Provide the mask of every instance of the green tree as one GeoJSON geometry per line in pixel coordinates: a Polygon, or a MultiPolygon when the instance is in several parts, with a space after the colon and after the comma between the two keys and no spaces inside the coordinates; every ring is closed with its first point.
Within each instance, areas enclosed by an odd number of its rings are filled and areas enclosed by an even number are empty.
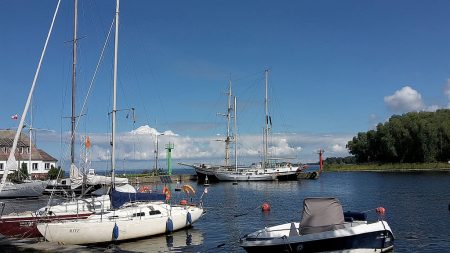
{"type": "Polygon", "coordinates": [[[421,162],[447,162],[450,158],[450,109],[442,109],[435,112],[411,112],[401,115],[393,115],[387,122],[378,124],[376,129],[358,133],[353,139],[348,142],[347,147],[350,153],[354,155],[358,163],[369,162],[379,162],[383,163],[400,162],[414,163],[421,162]]]}
{"type": "Polygon", "coordinates": [[[8,175],[9,180],[10,180],[13,182],[20,182],[26,179],[28,179],[28,173],[27,164],[23,162],[20,169],[16,170],[11,174],[8,175]]]}
{"type": "Polygon", "coordinates": [[[50,180],[54,180],[58,178],[58,174],[60,178],[64,176],[64,172],[59,165],[58,168],[56,168],[52,165],[49,171],[48,172],[48,177],[50,180]]]}

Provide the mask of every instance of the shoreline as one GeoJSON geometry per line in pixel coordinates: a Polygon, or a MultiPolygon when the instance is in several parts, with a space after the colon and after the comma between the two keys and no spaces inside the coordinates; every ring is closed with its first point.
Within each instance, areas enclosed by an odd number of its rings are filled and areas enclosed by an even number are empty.
{"type": "Polygon", "coordinates": [[[387,164],[328,164],[324,165],[324,172],[387,172],[450,172],[450,164],[446,163],[391,163],[387,164]]]}

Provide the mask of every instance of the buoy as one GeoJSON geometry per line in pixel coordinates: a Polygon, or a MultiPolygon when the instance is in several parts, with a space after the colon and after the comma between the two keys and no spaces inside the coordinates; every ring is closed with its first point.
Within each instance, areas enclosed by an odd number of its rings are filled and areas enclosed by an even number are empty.
{"type": "Polygon", "coordinates": [[[192,219],[191,214],[189,211],[187,214],[187,222],[190,226],[192,223],[192,219]]]}
{"type": "Polygon", "coordinates": [[[166,232],[171,233],[173,230],[173,222],[169,217],[166,223],[166,232]]]}
{"type": "Polygon", "coordinates": [[[180,205],[187,205],[188,201],[186,199],[182,199],[181,201],[180,199],[180,205]]]}
{"type": "Polygon", "coordinates": [[[116,240],[118,239],[119,235],[119,229],[116,223],[113,229],[113,239],[116,240]]]}
{"type": "Polygon", "coordinates": [[[263,212],[270,211],[270,205],[267,203],[263,203],[261,207],[263,212]]]}
{"type": "Polygon", "coordinates": [[[380,215],[385,215],[386,210],[385,209],[384,207],[378,207],[377,209],[376,207],[376,212],[380,215]]]}

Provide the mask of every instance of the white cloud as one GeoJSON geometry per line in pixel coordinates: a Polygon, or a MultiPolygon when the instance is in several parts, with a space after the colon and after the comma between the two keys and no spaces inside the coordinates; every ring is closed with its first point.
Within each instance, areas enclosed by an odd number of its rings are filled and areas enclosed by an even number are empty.
{"type": "Polygon", "coordinates": [[[393,111],[398,112],[402,112],[417,111],[422,110],[424,106],[422,101],[422,97],[420,93],[408,86],[406,86],[398,90],[392,95],[384,97],[385,104],[393,111]]]}
{"type": "Polygon", "coordinates": [[[179,135],[170,130],[167,130],[162,133],[158,132],[155,128],[153,128],[148,125],[144,125],[144,126],[139,127],[136,129],[131,131],[130,133],[133,135],[160,135],[173,136],[177,136],[179,135]]]}
{"type": "Polygon", "coordinates": [[[340,144],[334,144],[332,147],[332,151],[338,153],[348,152],[347,151],[347,150],[345,146],[340,144]]]}
{"type": "MultiPolygon", "coordinates": [[[[125,161],[138,160],[145,161],[149,169],[154,164],[147,160],[153,160],[155,155],[156,143],[155,133],[163,133],[166,135],[159,135],[158,139],[159,149],[159,158],[163,161],[166,157],[165,144],[174,143],[174,149],[172,153],[173,160],[196,162],[223,162],[224,156],[224,142],[216,141],[217,136],[213,134],[211,136],[199,137],[181,136],[176,134],[169,130],[163,131],[159,131],[147,125],[144,125],[132,131],[128,132],[117,133],[116,140],[116,161],[125,161]]],[[[277,134],[270,137],[269,151],[274,157],[294,158],[293,162],[314,162],[318,161],[318,156],[316,151],[319,149],[325,149],[325,155],[329,157],[334,156],[345,156],[349,155],[345,147],[346,143],[354,136],[350,134],[306,134],[277,134]]],[[[260,135],[240,135],[238,141],[238,159],[240,163],[247,164],[260,161],[262,152],[262,139],[260,135]]],[[[91,161],[106,161],[110,159],[110,134],[100,133],[90,133],[91,147],[91,161]]],[[[64,143],[69,144],[69,134],[64,134],[64,143]]],[[[59,143],[58,134],[54,134],[53,142],[59,143]]],[[[63,154],[64,159],[68,159],[69,151],[63,154]]],[[[83,145],[79,140],[76,148],[79,149],[83,145]]],[[[39,138],[50,140],[42,133],[39,138]]],[[[233,145],[231,145],[231,155],[234,155],[233,145]]],[[[81,154],[80,150],[76,150],[76,154],[81,154]]],[[[75,158],[79,160],[79,155],[75,158]]]]}
{"type": "MultiPolygon", "coordinates": [[[[435,105],[425,105],[422,99],[422,95],[420,93],[409,86],[405,86],[398,90],[392,95],[384,97],[384,101],[387,106],[391,110],[395,112],[402,113],[414,111],[435,111],[441,108],[441,106],[435,105]]],[[[447,96],[450,97],[450,84],[447,84],[444,91],[447,96]]]]}

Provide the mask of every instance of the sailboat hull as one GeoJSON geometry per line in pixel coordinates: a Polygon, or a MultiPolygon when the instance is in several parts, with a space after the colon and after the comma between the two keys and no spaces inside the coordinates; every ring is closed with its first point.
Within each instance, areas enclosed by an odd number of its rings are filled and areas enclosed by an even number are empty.
{"type": "Polygon", "coordinates": [[[14,213],[6,215],[2,215],[0,218],[0,234],[7,237],[26,238],[30,238],[43,237],[37,228],[37,223],[58,222],[65,220],[85,219],[94,213],[111,208],[110,207],[109,195],[105,195],[94,198],[80,199],[73,201],[65,202],[51,206],[47,206],[33,212],[30,211],[21,213],[14,213]]]}
{"type": "Polygon", "coordinates": [[[289,236],[290,223],[261,230],[248,235],[241,240],[241,246],[248,252],[386,252],[393,249],[394,237],[390,228],[385,221],[380,221],[370,224],[362,224],[353,226],[349,225],[345,228],[337,230],[312,234],[305,235],[289,236]],[[266,237],[263,235],[272,233],[277,235],[266,237]],[[266,232],[270,230],[274,232],[266,232]],[[286,231],[285,235],[282,231],[286,231]]]}
{"type": "Polygon", "coordinates": [[[195,206],[170,206],[166,204],[158,204],[144,203],[134,207],[126,207],[122,210],[114,211],[104,215],[94,215],[85,220],[51,223],[42,223],[37,225],[38,229],[48,241],[69,244],[92,244],[126,240],[141,238],[173,231],[181,229],[189,226],[200,218],[203,213],[203,209],[195,206]]]}
{"type": "Polygon", "coordinates": [[[27,214],[14,217],[15,216],[2,217],[0,220],[0,234],[7,237],[26,238],[32,238],[43,237],[37,228],[37,224],[40,223],[52,222],[65,220],[84,219],[90,216],[92,212],[81,212],[77,214],[69,214],[53,216],[36,216],[32,214],[27,214]]]}
{"type": "Polygon", "coordinates": [[[17,198],[36,198],[42,195],[45,188],[46,183],[42,181],[32,181],[30,182],[26,182],[17,184],[15,183],[6,183],[6,184],[3,189],[0,193],[0,199],[17,198]]]}
{"type": "Polygon", "coordinates": [[[217,171],[216,176],[220,181],[272,181],[276,179],[276,175],[274,174],[258,174],[236,173],[222,172],[218,172],[217,171]]]}

